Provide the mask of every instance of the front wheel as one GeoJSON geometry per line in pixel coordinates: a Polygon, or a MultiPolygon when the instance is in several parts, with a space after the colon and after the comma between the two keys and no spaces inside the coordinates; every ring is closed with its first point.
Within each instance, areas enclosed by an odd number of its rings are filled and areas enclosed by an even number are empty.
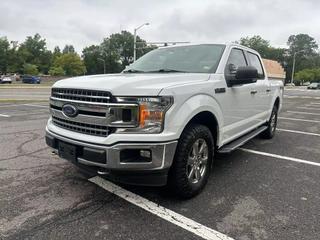
{"type": "Polygon", "coordinates": [[[278,113],[278,109],[276,105],[275,104],[272,110],[271,116],[267,124],[267,129],[261,133],[261,137],[265,139],[270,139],[274,137],[277,125],[278,113]]]}
{"type": "Polygon", "coordinates": [[[207,182],[210,174],[212,160],[214,152],[214,141],[210,130],[206,126],[197,124],[192,124],[185,129],[180,138],[176,151],[174,161],[169,173],[169,185],[177,195],[183,198],[190,198],[198,194],[203,189],[207,182]]]}

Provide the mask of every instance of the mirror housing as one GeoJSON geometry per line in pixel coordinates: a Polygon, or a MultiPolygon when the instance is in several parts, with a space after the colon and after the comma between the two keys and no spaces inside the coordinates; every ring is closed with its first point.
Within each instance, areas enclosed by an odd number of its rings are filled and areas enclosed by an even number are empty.
{"type": "Polygon", "coordinates": [[[256,82],[258,78],[259,78],[257,69],[255,67],[251,66],[245,66],[241,67],[238,67],[235,74],[235,78],[229,81],[230,84],[233,85],[247,84],[256,82]]]}

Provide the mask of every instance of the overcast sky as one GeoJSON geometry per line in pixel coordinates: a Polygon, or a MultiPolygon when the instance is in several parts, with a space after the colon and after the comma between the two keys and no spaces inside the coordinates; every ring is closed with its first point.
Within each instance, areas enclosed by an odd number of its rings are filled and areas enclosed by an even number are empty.
{"type": "Polygon", "coordinates": [[[132,32],[134,28],[145,22],[150,22],[150,25],[139,30],[138,34],[148,42],[158,41],[225,42],[232,42],[244,36],[251,36],[257,34],[268,40],[275,46],[286,46],[287,39],[290,34],[306,33],[313,36],[320,45],[320,0],[284,0],[280,1],[268,0],[155,0],[72,0],[0,0],[0,36],[6,36],[11,40],[17,40],[21,42],[28,36],[38,33],[47,40],[48,48],[52,50],[55,45],[62,47],[66,44],[73,44],[78,52],[82,51],[83,47],[100,43],[104,37],[121,30],[128,30],[132,32]]]}

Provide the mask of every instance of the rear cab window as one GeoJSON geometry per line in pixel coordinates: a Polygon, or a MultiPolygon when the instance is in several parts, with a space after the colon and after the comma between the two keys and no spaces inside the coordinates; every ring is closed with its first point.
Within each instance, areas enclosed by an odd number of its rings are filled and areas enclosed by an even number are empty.
{"type": "Polygon", "coordinates": [[[258,73],[259,79],[264,79],[265,77],[264,71],[262,65],[261,61],[258,55],[255,54],[250,52],[247,52],[247,56],[249,61],[249,65],[255,67],[257,69],[258,73]]]}

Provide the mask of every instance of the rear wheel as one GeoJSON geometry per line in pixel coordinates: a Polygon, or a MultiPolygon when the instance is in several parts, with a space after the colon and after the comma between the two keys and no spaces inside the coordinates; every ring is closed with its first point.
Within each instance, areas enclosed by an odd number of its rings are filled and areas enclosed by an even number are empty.
{"type": "Polygon", "coordinates": [[[210,173],[210,169],[214,152],[214,141],[210,131],[205,125],[193,124],[186,128],[182,134],[177,147],[174,161],[169,173],[169,185],[178,196],[185,198],[191,198],[199,193],[207,183],[210,173]]]}
{"type": "Polygon", "coordinates": [[[267,124],[267,129],[263,132],[261,133],[261,137],[265,139],[270,139],[274,137],[277,125],[278,111],[278,109],[276,105],[274,105],[271,115],[271,116],[267,124]]]}

